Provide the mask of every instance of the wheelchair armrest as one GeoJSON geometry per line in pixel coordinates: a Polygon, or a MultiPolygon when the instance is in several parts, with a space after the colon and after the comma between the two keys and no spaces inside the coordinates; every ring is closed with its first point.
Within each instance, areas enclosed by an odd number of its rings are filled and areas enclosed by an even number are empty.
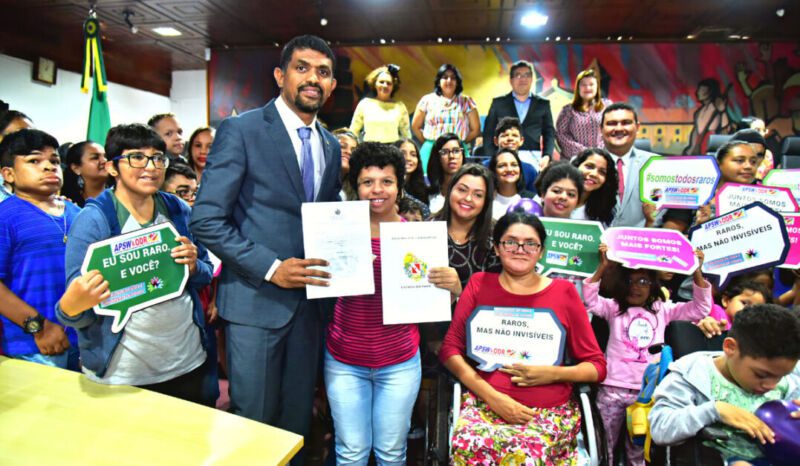
{"type": "Polygon", "coordinates": [[[698,433],[698,437],[704,440],[709,440],[713,441],[720,440],[727,440],[730,436],[728,432],[721,428],[708,426],[704,428],[698,433]]]}

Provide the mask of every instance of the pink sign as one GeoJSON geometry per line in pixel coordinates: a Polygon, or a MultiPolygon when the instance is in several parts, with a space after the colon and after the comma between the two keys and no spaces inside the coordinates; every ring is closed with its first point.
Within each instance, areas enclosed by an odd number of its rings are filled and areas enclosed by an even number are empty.
{"type": "Polygon", "coordinates": [[[790,246],[788,254],[783,264],[778,266],[782,268],[790,268],[794,269],[800,267],[800,214],[783,214],[784,219],[789,238],[790,246]]]}
{"type": "Polygon", "coordinates": [[[771,186],[753,185],[734,183],[725,183],[719,190],[716,195],[715,201],[716,205],[716,214],[719,216],[737,209],[757,201],[776,212],[798,212],[799,208],[790,188],[771,186]]]}
{"type": "Polygon", "coordinates": [[[608,247],[607,255],[609,259],[620,263],[626,267],[634,269],[644,268],[686,274],[692,273],[698,267],[698,262],[691,244],[679,231],[666,229],[615,227],[606,230],[603,236],[603,241],[608,247]]]}

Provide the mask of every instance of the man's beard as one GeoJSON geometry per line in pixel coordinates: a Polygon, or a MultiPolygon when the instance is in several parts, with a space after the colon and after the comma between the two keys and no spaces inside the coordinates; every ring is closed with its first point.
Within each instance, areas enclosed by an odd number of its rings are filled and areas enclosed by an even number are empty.
{"type": "Polygon", "coordinates": [[[299,110],[305,113],[316,113],[323,105],[325,99],[321,87],[317,86],[312,86],[319,90],[320,97],[317,101],[307,102],[303,100],[301,93],[301,89],[305,87],[310,87],[307,85],[303,85],[298,88],[298,93],[294,100],[295,107],[299,110]]]}

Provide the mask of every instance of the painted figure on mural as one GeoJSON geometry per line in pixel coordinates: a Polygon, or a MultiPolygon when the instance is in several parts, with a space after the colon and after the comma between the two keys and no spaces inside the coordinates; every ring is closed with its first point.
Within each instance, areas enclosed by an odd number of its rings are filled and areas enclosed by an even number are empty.
{"type": "MultiPolygon", "coordinates": [[[[756,60],[763,68],[760,73],[749,68],[746,63],[736,63],[736,71],[737,79],[744,93],[748,97],[752,114],[761,119],[766,123],[765,137],[769,146],[778,157],[776,164],[780,162],[780,154],[774,149],[779,149],[781,139],[788,136],[800,135],[800,70],[790,65],[786,57],[774,58],[771,44],[759,44],[760,58],[756,60]]],[[[795,48],[794,54],[800,55],[800,49],[795,48]]]]}
{"type": "Polygon", "coordinates": [[[688,146],[684,149],[683,154],[688,155],[704,154],[710,134],[724,134],[730,132],[732,125],[727,109],[728,101],[728,94],[731,88],[730,84],[722,93],[719,81],[715,78],[708,78],[698,82],[696,93],[697,100],[700,105],[694,114],[694,127],[691,132],[688,146]]]}

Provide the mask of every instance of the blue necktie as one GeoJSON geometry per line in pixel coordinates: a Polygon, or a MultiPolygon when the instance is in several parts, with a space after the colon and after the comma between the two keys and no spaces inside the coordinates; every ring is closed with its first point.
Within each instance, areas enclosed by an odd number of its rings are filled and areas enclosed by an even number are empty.
{"type": "Polygon", "coordinates": [[[301,174],[307,202],[313,202],[314,198],[314,163],[312,155],[310,136],[311,138],[311,128],[307,127],[302,127],[297,129],[300,138],[302,143],[301,149],[301,153],[303,161],[303,165],[301,170],[301,174]]]}

